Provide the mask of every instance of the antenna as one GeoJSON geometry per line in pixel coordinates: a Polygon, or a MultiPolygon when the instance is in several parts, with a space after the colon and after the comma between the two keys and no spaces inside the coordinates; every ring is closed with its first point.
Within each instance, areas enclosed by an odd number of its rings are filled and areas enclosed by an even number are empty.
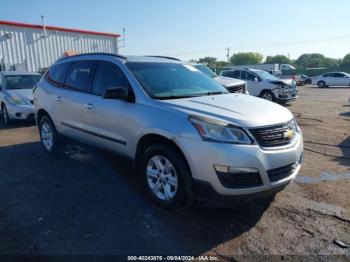
{"type": "Polygon", "coordinates": [[[42,24],[44,33],[43,37],[46,38],[47,37],[46,26],[45,19],[44,15],[41,15],[42,24]]]}

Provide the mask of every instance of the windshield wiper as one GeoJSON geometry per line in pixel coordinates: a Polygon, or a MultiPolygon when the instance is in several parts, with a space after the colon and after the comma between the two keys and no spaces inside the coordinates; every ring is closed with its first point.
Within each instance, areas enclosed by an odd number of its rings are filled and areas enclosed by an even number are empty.
{"type": "Polygon", "coordinates": [[[227,92],[221,91],[209,91],[205,94],[208,95],[214,95],[223,94],[227,94],[227,92]]]}

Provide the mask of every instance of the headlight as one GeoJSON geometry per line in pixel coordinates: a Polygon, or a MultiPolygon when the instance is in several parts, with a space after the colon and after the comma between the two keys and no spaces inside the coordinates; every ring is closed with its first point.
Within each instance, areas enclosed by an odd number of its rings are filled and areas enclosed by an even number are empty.
{"type": "Polygon", "coordinates": [[[226,143],[241,144],[252,144],[252,141],[244,130],[238,127],[232,126],[224,122],[218,121],[211,119],[203,118],[194,116],[190,116],[189,119],[199,133],[203,140],[207,141],[216,142],[226,143]]]}
{"type": "Polygon", "coordinates": [[[27,103],[26,101],[16,96],[10,96],[8,99],[12,104],[17,105],[26,105],[27,103]]]}
{"type": "Polygon", "coordinates": [[[292,129],[296,131],[297,133],[301,133],[299,132],[301,131],[295,119],[294,118],[291,122],[290,120],[290,125],[292,129]]]}

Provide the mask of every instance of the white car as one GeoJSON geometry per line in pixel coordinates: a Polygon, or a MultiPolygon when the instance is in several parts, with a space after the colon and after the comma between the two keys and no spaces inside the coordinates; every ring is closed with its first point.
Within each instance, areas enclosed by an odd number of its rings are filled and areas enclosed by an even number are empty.
{"type": "Polygon", "coordinates": [[[332,73],[328,73],[318,76],[312,78],[312,84],[315,85],[316,85],[321,88],[323,87],[332,86],[350,86],[350,74],[349,74],[345,72],[330,72],[332,73]]]}
{"type": "Polygon", "coordinates": [[[283,103],[296,99],[298,94],[297,86],[295,81],[290,79],[280,79],[267,72],[262,70],[252,69],[239,69],[237,70],[229,70],[221,72],[222,76],[235,78],[243,80],[247,82],[247,88],[250,95],[257,96],[263,98],[267,100],[276,102],[283,103]]]}
{"type": "Polygon", "coordinates": [[[236,79],[217,75],[216,73],[211,70],[208,66],[201,64],[193,64],[193,68],[194,67],[203,73],[216,81],[222,85],[231,93],[242,93],[249,94],[248,90],[247,89],[246,82],[239,79],[236,79]]]}
{"type": "Polygon", "coordinates": [[[32,91],[34,87],[40,79],[42,75],[35,73],[22,72],[12,71],[2,71],[0,74],[0,104],[3,117],[3,121],[6,126],[13,120],[19,120],[34,119],[34,108],[33,95],[32,91]]]}

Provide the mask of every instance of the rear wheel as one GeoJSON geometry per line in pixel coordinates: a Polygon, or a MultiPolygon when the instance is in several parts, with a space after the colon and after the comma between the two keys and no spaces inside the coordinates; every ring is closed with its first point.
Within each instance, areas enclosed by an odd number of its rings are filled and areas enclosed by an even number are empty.
{"type": "Polygon", "coordinates": [[[181,154],[171,147],[165,144],[157,144],[149,147],[144,152],[142,160],[142,173],[146,186],[146,188],[153,201],[159,206],[165,209],[171,210],[179,208],[189,204],[192,194],[192,180],[191,175],[185,160],[181,154]]]}
{"type": "Polygon", "coordinates": [[[326,83],[323,81],[319,81],[317,84],[319,88],[323,88],[326,87],[326,83]]]}
{"type": "Polygon", "coordinates": [[[47,153],[53,155],[57,153],[58,152],[59,144],[59,140],[57,132],[55,127],[53,123],[49,117],[45,115],[40,119],[39,126],[39,130],[41,142],[44,148],[47,153]]]}
{"type": "Polygon", "coordinates": [[[275,95],[270,91],[267,90],[263,91],[260,95],[260,97],[266,100],[271,101],[275,101],[275,95]]]}

